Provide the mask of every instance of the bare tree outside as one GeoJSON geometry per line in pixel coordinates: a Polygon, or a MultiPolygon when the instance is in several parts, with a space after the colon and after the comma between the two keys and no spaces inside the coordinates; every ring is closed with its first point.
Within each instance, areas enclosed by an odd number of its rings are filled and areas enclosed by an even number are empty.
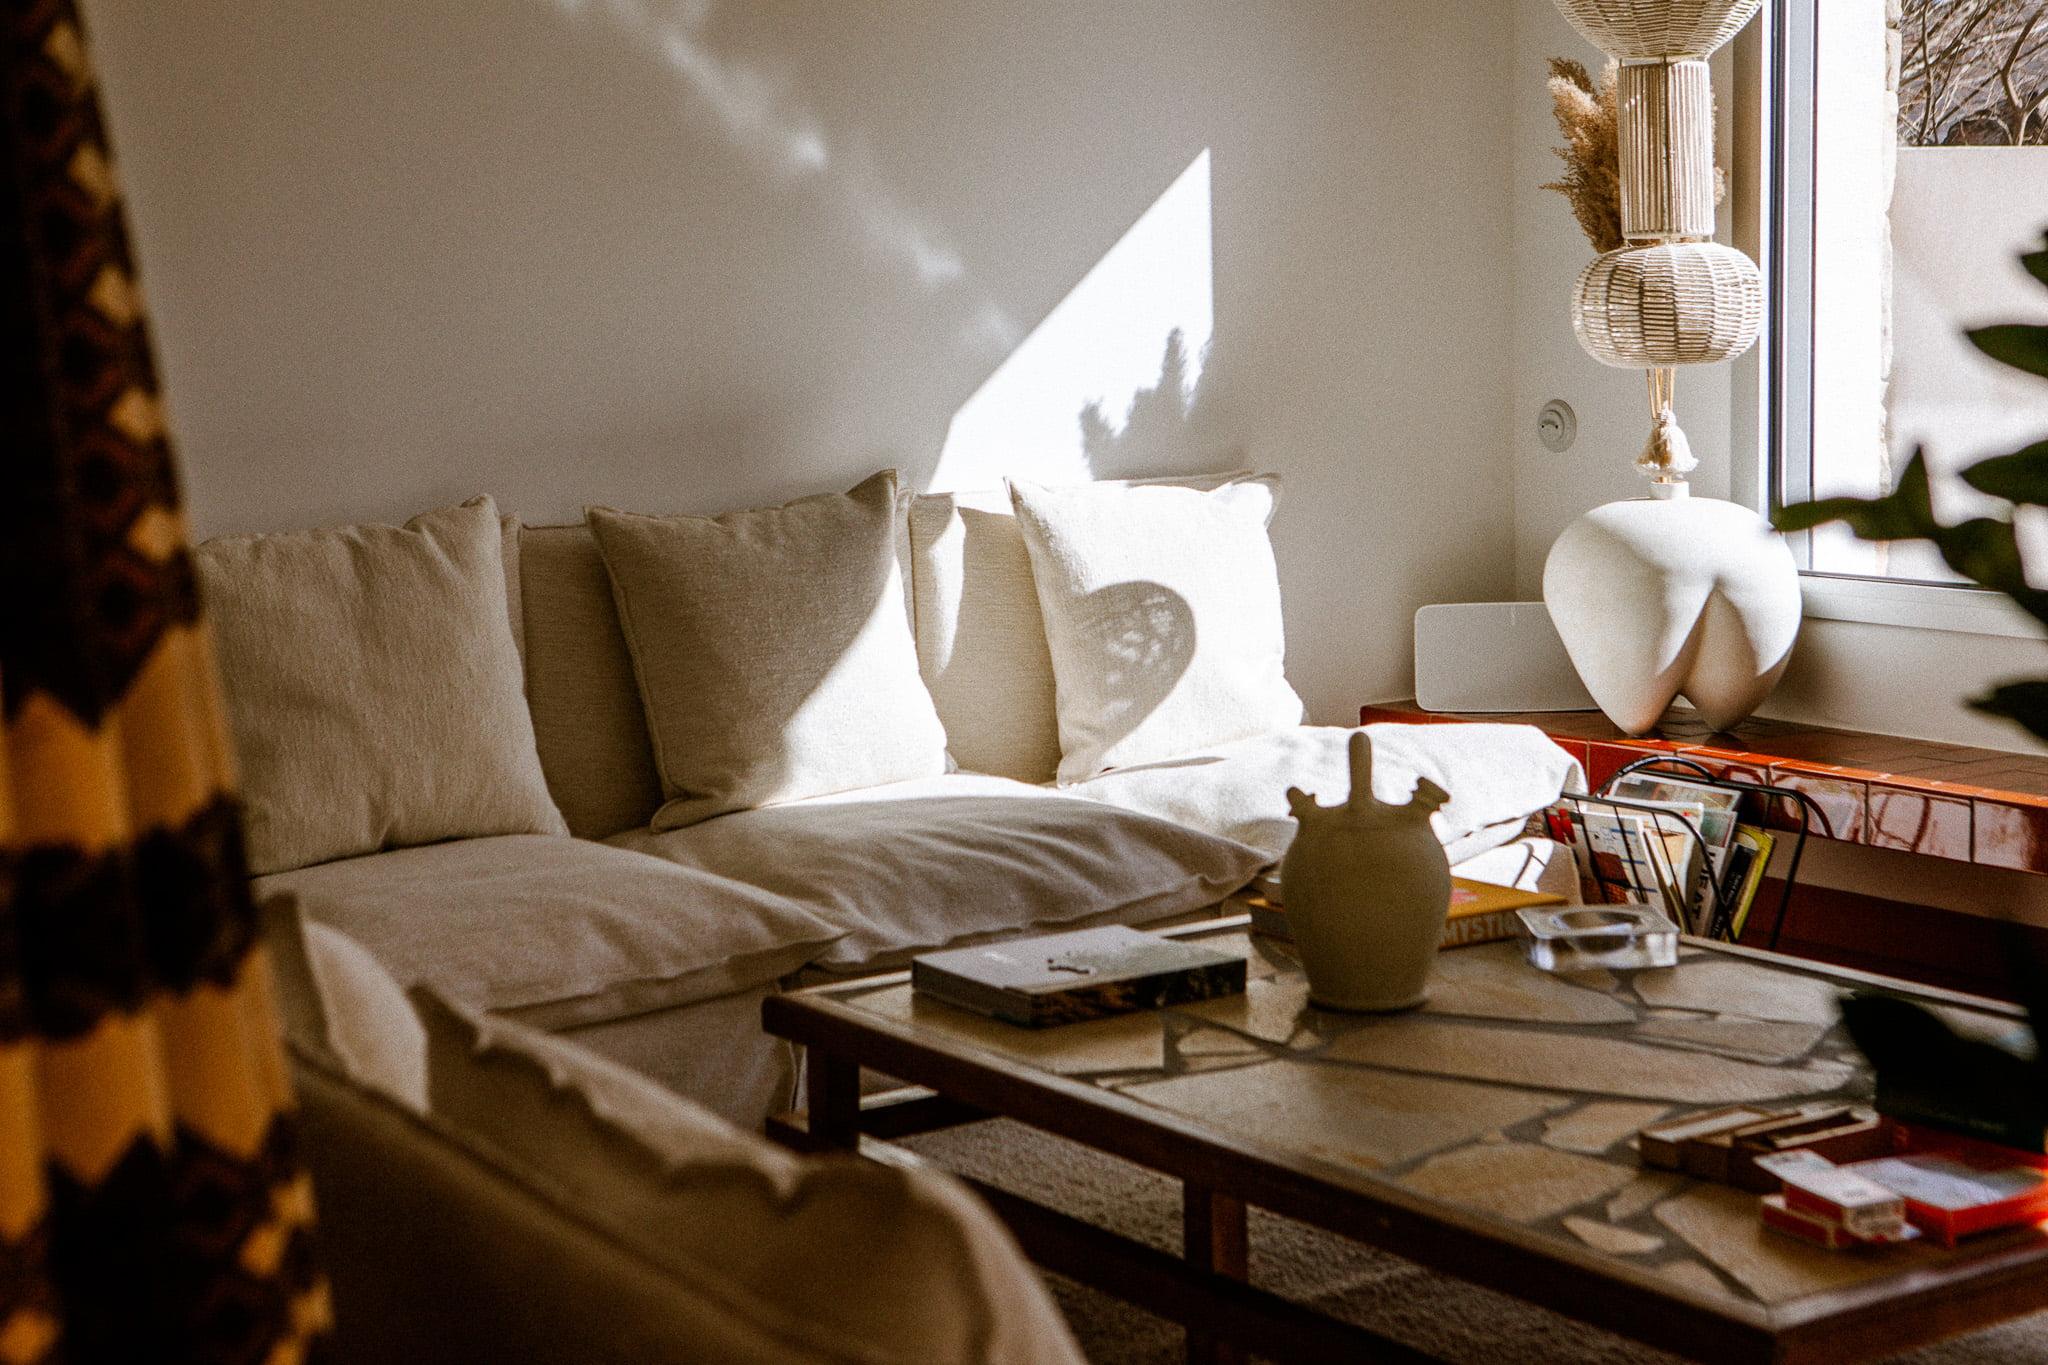
{"type": "Polygon", "coordinates": [[[2048,145],[2048,0],[1903,0],[1899,28],[1901,44],[1899,94],[1900,141],[1920,146],[1997,146],[2048,145]]]}

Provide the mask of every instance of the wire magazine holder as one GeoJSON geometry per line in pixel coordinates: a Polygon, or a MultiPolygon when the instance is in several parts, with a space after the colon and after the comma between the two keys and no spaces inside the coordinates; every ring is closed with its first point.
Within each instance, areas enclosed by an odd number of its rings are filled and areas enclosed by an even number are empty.
{"type": "Polygon", "coordinates": [[[1824,837],[1834,837],[1825,811],[1804,792],[1723,776],[1693,760],[1669,755],[1650,755],[1625,765],[1592,794],[1565,793],[1556,804],[1571,821],[1573,835],[1587,855],[1579,866],[1598,885],[1602,901],[1625,902],[1642,899],[1649,889],[1678,887],[1685,900],[1676,917],[1686,932],[1713,939],[1733,940],[1742,887],[1750,872],[1725,853],[1718,857],[1694,815],[1651,802],[1613,795],[1612,788],[1624,778],[1644,773],[1673,775],[1691,786],[1735,793],[1734,813],[1766,825],[1781,801],[1792,809],[1794,842],[1786,859],[1768,946],[1777,949],[1809,832],[1817,825],[1824,837]],[[1689,878],[1674,874],[1685,859],[1674,857],[1674,838],[1678,849],[1698,851],[1698,874],[1689,878]],[[1656,840],[1635,837],[1630,831],[1655,831],[1656,840]]]}

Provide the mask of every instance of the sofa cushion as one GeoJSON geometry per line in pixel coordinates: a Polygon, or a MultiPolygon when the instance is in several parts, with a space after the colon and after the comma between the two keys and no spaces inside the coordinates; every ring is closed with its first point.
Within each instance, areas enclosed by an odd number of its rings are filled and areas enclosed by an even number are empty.
{"type": "Polygon", "coordinates": [[[844,494],[809,497],[775,508],[707,517],[650,517],[593,507],[586,512],[611,578],[648,721],[666,801],[650,823],[657,829],[677,828],[726,812],[945,772],[945,736],[921,679],[906,613],[898,554],[896,478],[890,470],[844,494]]]}
{"type": "Polygon", "coordinates": [[[515,1168],[700,1295],[759,1333],[761,1361],[822,1359],[928,1365],[1080,1361],[1077,1348],[1043,1286],[1001,1226],[957,1181],[927,1167],[876,1163],[852,1157],[802,1158],[743,1132],[645,1078],[567,1043],[451,1004],[427,989],[415,996],[429,1036],[431,1104],[435,1116],[499,1150],[515,1168]]]}
{"type": "Polygon", "coordinates": [[[1277,570],[1266,526],[1275,495],[1269,483],[1245,480],[1207,491],[1165,486],[1048,488],[1013,480],[1010,491],[1031,562],[1056,680],[1061,783],[1079,782],[1108,769],[1154,762],[1299,724],[1304,708],[1284,675],[1284,637],[1277,570]]]}
{"type": "Polygon", "coordinates": [[[841,933],[786,898],[717,875],[584,840],[512,835],[409,849],[311,867],[258,880],[257,893],[294,892],[307,917],[337,926],[366,946],[406,985],[429,979],[481,1007],[505,1011],[539,1027],[564,1028],[729,994],[776,978],[798,968],[841,933]]]}
{"type": "MultiPolygon", "coordinates": [[[[948,750],[961,768],[1035,783],[1054,781],[1060,758],[1053,666],[1029,557],[1006,486],[993,489],[926,494],[908,499],[908,560],[920,668],[948,737],[948,750]]],[[[1239,472],[1203,477],[1129,481],[1206,488],[1253,477],[1239,472]]]]}
{"type": "Polygon", "coordinates": [[[304,919],[294,894],[280,893],[267,897],[259,907],[260,930],[270,961],[286,1039],[299,1048],[332,1059],[350,1079],[386,1095],[419,1113],[427,1104],[426,1042],[422,1027],[401,986],[366,949],[333,927],[304,919]]]}
{"type": "Polygon", "coordinates": [[[539,758],[549,789],[572,835],[593,840],[646,824],[663,801],[644,710],[604,562],[587,525],[525,526],[518,528],[526,691],[539,758]]]}
{"type": "MultiPolygon", "coordinates": [[[[1347,753],[1350,728],[1304,726],[1215,747],[1207,752],[1109,773],[1064,790],[1071,794],[1150,814],[1257,846],[1275,861],[1284,854],[1296,831],[1285,793],[1296,786],[1329,805],[1345,799],[1351,789],[1347,753]]],[[[1382,800],[1406,801],[1418,778],[1429,778],[1451,795],[1431,820],[1454,865],[1519,836],[1526,816],[1552,803],[1563,790],[1583,790],[1583,775],[1576,761],[1533,726],[1492,724],[1448,725],[1377,724],[1364,727],[1373,744],[1373,788],[1382,800]]]]}
{"type": "Polygon", "coordinates": [[[382,849],[471,836],[566,832],[542,776],[510,627],[498,516],[489,498],[481,498],[395,526],[367,526],[217,539],[198,546],[194,556],[217,647],[226,706],[239,765],[249,859],[253,872],[269,873],[382,849]]]}
{"type": "Polygon", "coordinates": [[[1139,924],[1165,919],[1212,904],[1246,884],[1269,860],[1259,851],[1229,839],[1009,780],[973,774],[956,774],[719,817],[684,830],[628,832],[609,842],[754,883],[810,908],[847,934],[813,960],[820,966],[844,972],[899,965],[917,952],[1034,929],[1107,922],[1139,924]]]}

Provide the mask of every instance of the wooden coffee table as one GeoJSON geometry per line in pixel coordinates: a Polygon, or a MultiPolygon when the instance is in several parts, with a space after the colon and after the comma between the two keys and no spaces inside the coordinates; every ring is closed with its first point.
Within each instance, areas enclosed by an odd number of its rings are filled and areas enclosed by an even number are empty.
{"type": "Polygon", "coordinates": [[[1526,966],[1515,943],[1460,949],[1442,955],[1424,1010],[1391,1018],[1339,1015],[1307,1006],[1305,982],[1286,948],[1226,919],[1184,931],[1251,957],[1245,996],[1034,1033],[914,997],[906,973],[794,992],[764,1002],[767,1030],[807,1048],[808,1113],[772,1120],[770,1132],[795,1146],[858,1149],[880,1160],[917,1160],[888,1139],[991,1116],[1006,1116],[1182,1180],[1186,1255],[1178,1259],[1008,1191],[976,1184],[1035,1261],[1186,1325],[1193,1359],[1239,1359],[1242,1346],[1274,1359],[1426,1360],[1430,1357],[1247,1284],[1246,1205],[1257,1205],[1682,1355],[1717,1362],[1863,1361],[2048,1307],[2048,1234],[2030,1227],[1975,1238],[1953,1251],[1923,1243],[1829,1254],[1760,1227],[1756,1195],[1638,1168],[1629,1140],[1648,1121],[1736,1102],[1868,1097],[1871,1078],[1839,1026],[1833,1004],[1841,989],[1875,985],[1943,1007],[1957,1026],[1997,1035],[2019,1027],[2018,1011],[1986,1001],[1722,945],[1688,942],[1676,968],[1555,978],[1526,966]],[[913,1086],[862,1098],[863,1068],[913,1086]]]}

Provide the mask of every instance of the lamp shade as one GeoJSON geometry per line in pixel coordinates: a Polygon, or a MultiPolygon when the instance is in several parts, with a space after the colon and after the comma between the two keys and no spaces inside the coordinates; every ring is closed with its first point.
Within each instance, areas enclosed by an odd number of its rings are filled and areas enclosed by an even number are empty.
{"type": "Polygon", "coordinates": [[[1762,0],[1556,0],[1559,8],[1582,36],[1605,53],[1625,61],[1644,61],[1670,57],[1706,57],[1730,39],[1758,10],[1762,0]]]}
{"type": "Polygon", "coordinates": [[[1629,240],[1712,237],[1715,230],[1714,118],[1708,63],[1702,59],[1622,65],[1618,76],[1617,99],[1622,234],[1629,240]]]}
{"type": "Polygon", "coordinates": [[[1757,266],[1740,251],[1714,242],[1684,242],[1610,252],[1598,257],[1578,276],[1571,315],[1579,342],[1593,357],[1610,366],[1644,369],[1719,363],[1741,354],[1756,341],[1762,317],[1762,280],[1757,266]]]}

